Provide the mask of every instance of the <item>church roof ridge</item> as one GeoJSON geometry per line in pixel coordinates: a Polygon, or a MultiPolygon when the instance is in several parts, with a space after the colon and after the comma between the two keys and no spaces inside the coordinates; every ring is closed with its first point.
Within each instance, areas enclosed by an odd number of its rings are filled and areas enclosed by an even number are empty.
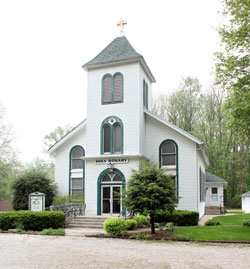
{"type": "Polygon", "coordinates": [[[135,60],[139,61],[146,70],[147,71],[150,78],[151,78],[152,82],[155,82],[155,79],[146,62],[143,56],[136,51],[125,36],[119,36],[121,37],[117,37],[108,45],[95,57],[91,60],[86,63],[82,66],[85,70],[90,68],[94,68],[101,65],[105,65],[114,63],[119,62],[126,62],[135,61],[135,60]]]}
{"type": "Polygon", "coordinates": [[[82,121],[77,125],[71,129],[68,133],[61,137],[61,139],[59,140],[48,149],[48,153],[50,153],[50,154],[54,152],[61,144],[65,142],[80,129],[85,126],[87,119],[85,119],[82,121]]]}
{"type": "Polygon", "coordinates": [[[203,142],[194,136],[184,130],[173,124],[169,122],[161,117],[157,115],[151,111],[148,111],[150,110],[144,108],[144,112],[154,118],[160,121],[169,127],[180,133],[190,139],[196,143],[200,145],[204,144],[203,142]]]}
{"type": "Polygon", "coordinates": [[[137,53],[128,40],[125,36],[120,36],[122,37],[117,37],[108,45],[95,57],[91,60],[82,66],[85,67],[83,68],[93,66],[98,64],[102,64],[116,61],[132,59],[138,58],[142,57],[142,55],[138,53],[137,53]]]}

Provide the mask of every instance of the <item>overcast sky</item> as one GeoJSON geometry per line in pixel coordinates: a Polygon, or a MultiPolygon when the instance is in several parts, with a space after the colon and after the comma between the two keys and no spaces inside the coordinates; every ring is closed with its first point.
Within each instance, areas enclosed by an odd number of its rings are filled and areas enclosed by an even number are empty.
{"type": "Polygon", "coordinates": [[[15,148],[19,153],[20,161],[30,161],[38,156],[42,156],[43,138],[58,126],[64,126],[68,124],[75,126],[86,117],[87,73],[80,67],[94,57],[115,38],[119,35],[119,28],[116,23],[122,16],[128,23],[125,27],[125,35],[137,52],[143,55],[157,81],[153,86],[154,94],[161,92],[168,92],[178,87],[181,77],[192,76],[198,78],[203,86],[203,91],[207,89],[212,80],[213,54],[217,49],[219,40],[216,30],[220,19],[217,13],[220,8],[219,0],[148,0],[104,1],[92,0],[88,1],[82,0],[0,0],[0,101],[6,109],[8,122],[12,124],[15,137],[15,148]]]}

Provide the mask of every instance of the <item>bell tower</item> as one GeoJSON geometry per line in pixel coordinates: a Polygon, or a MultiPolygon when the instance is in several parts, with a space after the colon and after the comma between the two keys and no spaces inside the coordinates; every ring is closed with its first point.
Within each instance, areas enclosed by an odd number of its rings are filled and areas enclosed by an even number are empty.
{"type": "MultiPolygon", "coordinates": [[[[99,157],[105,155],[119,156],[126,155],[133,156],[144,154],[145,146],[142,144],[146,142],[143,137],[145,124],[144,115],[145,104],[143,90],[147,84],[148,96],[148,109],[151,109],[151,85],[155,80],[142,55],[136,52],[124,35],[116,38],[92,60],[86,63],[83,67],[88,73],[87,105],[87,143],[86,154],[90,157],[99,157]]],[[[124,21],[119,22],[124,26],[124,21]]]]}

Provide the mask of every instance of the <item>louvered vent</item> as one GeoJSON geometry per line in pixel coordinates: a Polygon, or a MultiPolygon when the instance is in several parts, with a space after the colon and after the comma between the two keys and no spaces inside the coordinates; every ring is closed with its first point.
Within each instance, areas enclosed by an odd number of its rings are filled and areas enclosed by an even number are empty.
{"type": "Polygon", "coordinates": [[[114,77],[114,102],[122,102],[122,75],[118,74],[117,73],[114,77]]]}
{"type": "Polygon", "coordinates": [[[112,77],[108,75],[103,78],[103,103],[111,103],[112,101],[112,77]]]}

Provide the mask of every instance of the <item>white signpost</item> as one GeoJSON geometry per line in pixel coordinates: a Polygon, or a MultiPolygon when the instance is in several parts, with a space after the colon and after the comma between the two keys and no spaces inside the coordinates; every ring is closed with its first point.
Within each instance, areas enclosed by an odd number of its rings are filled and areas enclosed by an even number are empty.
{"type": "Polygon", "coordinates": [[[29,194],[29,209],[32,211],[44,211],[45,209],[45,194],[43,193],[38,192],[34,192],[34,193],[29,194]]]}

